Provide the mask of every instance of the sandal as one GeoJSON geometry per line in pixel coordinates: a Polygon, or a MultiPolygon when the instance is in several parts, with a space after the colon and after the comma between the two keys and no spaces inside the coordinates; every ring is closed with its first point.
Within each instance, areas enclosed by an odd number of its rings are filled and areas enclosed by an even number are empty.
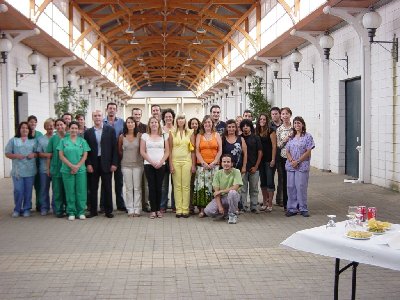
{"type": "Polygon", "coordinates": [[[151,219],[155,219],[157,216],[155,212],[152,212],[149,217],[151,219]]]}
{"type": "Polygon", "coordinates": [[[157,217],[160,218],[164,217],[163,216],[162,212],[160,211],[157,212],[157,217]]]}
{"type": "Polygon", "coordinates": [[[267,206],[263,205],[260,207],[260,211],[264,211],[268,209],[267,206]]]}

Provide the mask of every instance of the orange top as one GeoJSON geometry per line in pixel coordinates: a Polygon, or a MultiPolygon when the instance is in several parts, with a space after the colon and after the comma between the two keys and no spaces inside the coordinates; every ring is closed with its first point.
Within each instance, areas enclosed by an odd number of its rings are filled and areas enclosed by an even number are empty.
{"type": "Polygon", "coordinates": [[[213,134],[210,140],[206,140],[204,136],[205,135],[201,135],[199,146],[199,151],[204,161],[208,164],[214,161],[216,156],[218,152],[218,141],[217,143],[216,133],[213,133],[213,134]]]}

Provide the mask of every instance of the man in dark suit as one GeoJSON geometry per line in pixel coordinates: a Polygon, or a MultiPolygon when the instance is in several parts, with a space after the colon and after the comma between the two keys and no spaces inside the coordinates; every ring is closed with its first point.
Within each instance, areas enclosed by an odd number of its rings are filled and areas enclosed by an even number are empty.
{"type": "Polygon", "coordinates": [[[101,178],[102,184],[102,188],[105,194],[104,203],[105,216],[109,218],[113,218],[112,187],[112,174],[117,169],[118,163],[116,135],[113,127],[103,124],[102,111],[96,110],[92,114],[94,125],[93,127],[85,131],[84,136],[91,149],[86,160],[87,171],[89,174],[90,204],[90,214],[86,216],[90,218],[98,215],[97,209],[98,207],[98,192],[99,178],[101,178]]]}

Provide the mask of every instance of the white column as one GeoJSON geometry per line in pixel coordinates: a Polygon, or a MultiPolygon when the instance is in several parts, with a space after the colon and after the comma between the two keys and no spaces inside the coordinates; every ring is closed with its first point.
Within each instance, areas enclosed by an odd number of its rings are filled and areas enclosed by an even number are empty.
{"type": "MultiPolygon", "coordinates": [[[[10,114],[10,109],[11,111],[13,106],[11,102],[9,93],[11,93],[9,86],[9,63],[5,64],[1,64],[1,109],[2,113],[3,141],[2,145],[3,149],[8,142],[12,135],[14,120],[15,116],[10,114]],[[9,127],[11,123],[11,128],[9,127]]],[[[5,159],[3,154],[0,160],[0,163],[3,162],[4,169],[0,171],[0,177],[9,176],[11,169],[11,159],[5,159]]]]}

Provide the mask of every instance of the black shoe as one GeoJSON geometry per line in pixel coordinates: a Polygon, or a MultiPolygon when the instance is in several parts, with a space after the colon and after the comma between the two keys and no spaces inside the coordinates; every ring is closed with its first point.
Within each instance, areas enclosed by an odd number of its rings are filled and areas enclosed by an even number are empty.
{"type": "Polygon", "coordinates": [[[99,208],[101,209],[97,212],[100,214],[104,214],[105,212],[103,208],[99,208]]]}
{"type": "Polygon", "coordinates": [[[286,212],[285,216],[286,215],[288,217],[294,216],[298,214],[295,212],[288,212],[290,211],[286,212]]]}
{"type": "Polygon", "coordinates": [[[182,217],[185,218],[189,218],[190,215],[188,214],[183,214],[182,217]]]}
{"type": "Polygon", "coordinates": [[[180,214],[176,214],[176,218],[181,218],[183,216],[180,214]]]}
{"type": "Polygon", "coordinates": [[[104,215],[108,218],[112,218],[115,216],[111,213],[107,213],[104,215]]]}
{"type": "Polygon", "coordinates": [[[307,211],[303,211],[302,213],[301,211],[301,215],[304,217],[310,217],[310,215],[307,211]]]}
{"type": "Polygon", "coordinates": [[[56,214],[56,217],[59,218],[64,218],[65,216],[65,214],[63,213],[59,214],[56,214]]]}
{"type": "Polygon", "coordinates": [[[127,209],[125,207],[121,207],[116,209],[119,211],[122,211],[127,212],[127,209]]]}
{"type": "Polygon", "coordinates": [[[98,214],[90,214],[92,213],[88,214],[87,213],[86,218],[92,218],[98,216],[98,214]]]}

